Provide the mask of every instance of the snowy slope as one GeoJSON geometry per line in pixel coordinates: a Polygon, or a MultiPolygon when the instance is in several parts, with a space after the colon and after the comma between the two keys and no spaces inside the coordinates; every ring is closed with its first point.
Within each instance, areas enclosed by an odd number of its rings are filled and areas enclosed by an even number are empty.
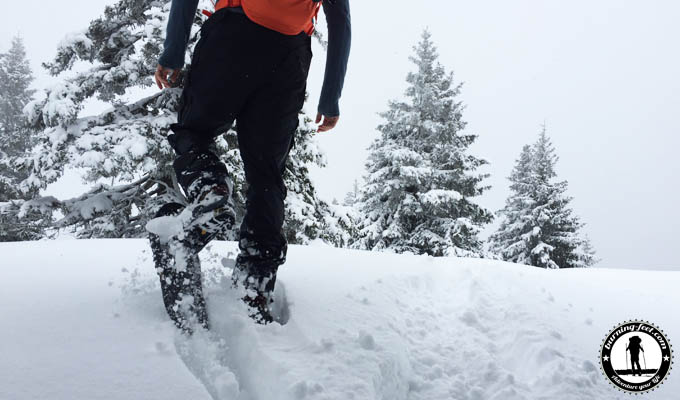
{"type": "MultiPolygon", "coordinates": [[[[322,246],[289,248],[289,260],[280,273],[290,303],[291,319],[287,325],[256,326],[242,316],[244,311],[220,281],[228,270],[221,266],[222,256],[233,257],[236,243],[217,243],[202,254],[213,332],[186,340],[176,333],[165,315],[145,240],[94,240],[0,244],[0,400],[47,399],[213,399],[288,399],[626,399],[631,396],[617,391],[601,375],[597,359],[600,342],[615,324],[634,317],[656,322],[667,334],[672,344],[680,343],[680,318],[676,317],[680,300],[680,272],[650,272],[604,269],[548,271],[494,261],[411,256],[341,250],[322,246]]],[[[645,399],[675,399],[680,393],[680,374],[673,370],[665,383],[645,399]]]]}

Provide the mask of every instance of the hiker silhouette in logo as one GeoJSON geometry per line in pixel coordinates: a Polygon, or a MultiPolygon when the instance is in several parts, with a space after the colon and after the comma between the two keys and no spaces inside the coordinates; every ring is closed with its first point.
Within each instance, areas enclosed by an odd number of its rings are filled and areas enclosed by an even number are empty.
{"type": "Polygon", "coordinates": [[[629,340],[626,350],[630,352],[631,366],[631,374],[635,376],[635,365],[637,364],[638,375],[642,377],[642,368],[640,367],[639,358],[640,352],[641,350],[644,354],[644,350],[641,345],[641,338],[637,336],[632,336],[629,340]]]}

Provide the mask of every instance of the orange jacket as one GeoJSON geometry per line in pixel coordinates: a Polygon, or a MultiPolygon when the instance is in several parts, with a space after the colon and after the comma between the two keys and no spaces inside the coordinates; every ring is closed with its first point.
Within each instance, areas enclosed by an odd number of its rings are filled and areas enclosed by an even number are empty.
{"type": "Polygon", "coordinates": [[[215,7],[216,11],[222,8],[231,7],[241,7],[250,20],[258,24],[286,35],[296,35],[302,32],[306,32],[310,36],[314,29],[313,20],[317,15],[322,1],[306,0],[219,0],[215,7]]]}

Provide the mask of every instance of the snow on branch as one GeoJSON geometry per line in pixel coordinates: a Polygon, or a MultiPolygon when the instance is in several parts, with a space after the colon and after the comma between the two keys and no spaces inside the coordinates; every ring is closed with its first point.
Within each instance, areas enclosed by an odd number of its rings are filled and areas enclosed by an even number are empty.
{"type": "Polygon", "coordinates": [[[75,198],[61,201],[51,196],[40,197],[26,201],[22,200],[0,203],[0,214],[9,215],[21,219],[30,214],[39,214],[50,218],[55,214],[60,214],[64,216],[50,224],[51,228],[60,229],[73,226],[80,227],[79,237],[138,237],[144,234],[143,226],[148,218],[148,214],[143,212],[146,208],[153,210],[149,206],[156,197],[161,204],[160,197],[168,194],[172,189],[169,184],[161,181],[154,180],[151,175],[147,175],[132,183],[115,186],[98,185],[88,192],[75,198]]]}

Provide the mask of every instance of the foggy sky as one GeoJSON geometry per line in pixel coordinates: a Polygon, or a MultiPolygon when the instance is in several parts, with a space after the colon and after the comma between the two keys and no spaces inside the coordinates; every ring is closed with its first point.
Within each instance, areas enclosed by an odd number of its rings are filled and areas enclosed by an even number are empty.
{"type": "MultiPolygon", "coordinates": [[[[584,223],[603,267],[665,268],[680,265],[679,247],[676,232],[680,227],[678,176],[680,165],[676,154],[680,146],[678,114],[680,110],[680,58],[678,50],[680,3],[676,1],[632,1],[610,0],[561,2],[553,1],[489,1],[467,2],[432,0],[414,3],[401,0],[351,1],[354,39],[338,129],[319,136],[320,147],[327,153],[328,168],[314,172],[315,183],[325,199],[342,199],[355,180],[363,174],[367,146],[377,136],[378,112],[386,110],[388,100],[403,95],[406,73],[412,68],[407,59],[423,28],[428,27],[439,50],[442,64],[464,83],[460,98],[466,105],[467,131],[480,135],[470,152],[488,160],[491,189],[477,201],[494,212],[503,206],[508,190],[507,178],[523,145],[534,142],[544,121],[560,158],[557,167],[558,178],[568,180],[573,207],[584,223]]],[[[52,56],[59,40],[68,32],[85,28],[112,0],[42,2],[37,9],[27,10],[25,3],[4,1],[0,8],[0,48],[5,51],[13,34],[21,32],[36,73],[40,75],[36,87],[48,82],[38,65],[52,56]]],[[[319,95],[325,55],[317,45],[309,85],[311,101],[306,110],[313,113],[319,95]]],[[[495,224],[485,231],[485,236],[495,228],[495,224]]]]}

